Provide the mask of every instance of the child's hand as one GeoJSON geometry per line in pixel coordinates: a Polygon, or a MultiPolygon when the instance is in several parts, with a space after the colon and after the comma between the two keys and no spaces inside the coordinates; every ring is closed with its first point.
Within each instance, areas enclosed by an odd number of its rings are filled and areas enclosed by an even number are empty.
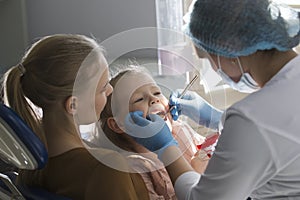
{"type": "Polygon", "coordinates": [[[214,133],[206,137],[205,140],[202,144],[198,145],[197,146],[199,150],[200,150],[200,149],[205,151],[209,154],[212,155],[213,152],[217,143],[218,139],[220,135],[217,131],[216,133],[214,133]]]}
{"type": "Polygon", "coordinates": [[[203,173],[205,170],[207,166],[208,162],[212,155],[216,145],[219,137],[219,133],[215,133],[206,137],[204,142],[201,144],[196,146],[199,148],[199,149],[193,157],[192,156],[191,163],[192,167],[199,173],[203,173]]]}
{"type": "Polygon", "coordinates": [[[195,171],[201,174],[203,174],[206,169],[207,166],[210,159],[210,156],[208,156],[207,152],[203,150],[200,150],[192,157],[191,162],[191,166],[193,167],[195,171]]]}

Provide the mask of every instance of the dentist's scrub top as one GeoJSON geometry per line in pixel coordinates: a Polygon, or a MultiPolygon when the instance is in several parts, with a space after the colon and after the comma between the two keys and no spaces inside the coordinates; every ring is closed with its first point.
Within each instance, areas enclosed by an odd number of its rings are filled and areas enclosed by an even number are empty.
{"type": "Polygon", "coordinates": [[[228,109],[223,117],[225,120],[223,129],[217,145],[216,150],[208,165],[207,169],[202,176],[194,172],[187,172],[181,175],[177,180],[175,184],[175,189],[178,199],[231,200],[243,200],[250,196],[254,199],[286,199],[291,200],[300,199],[300,86],[300,55],[289,62],[262,88],[258,91],[248,96],[228,109]]]}

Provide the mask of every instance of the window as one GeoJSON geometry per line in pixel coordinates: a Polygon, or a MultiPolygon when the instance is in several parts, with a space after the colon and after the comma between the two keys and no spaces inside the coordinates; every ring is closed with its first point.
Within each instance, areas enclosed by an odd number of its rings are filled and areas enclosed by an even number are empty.
{"type": "Polygon", "coordinates": [[[285,0],[285,3],[291,6],[292,7],[293,7],[300,10],[300,1],[298,0],[285,0]]]}

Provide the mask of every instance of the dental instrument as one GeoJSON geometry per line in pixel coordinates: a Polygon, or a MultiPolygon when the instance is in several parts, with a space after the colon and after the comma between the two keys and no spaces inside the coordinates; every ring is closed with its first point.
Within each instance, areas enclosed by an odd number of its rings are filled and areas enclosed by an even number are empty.
{"type": "MultiPolygon", "coordinates": [[[[195,82],[199,76],[200,75],[196,74],[195,75],[193,78],[187,85],[181,93],[178,98],[181,99],[191,87],[195,82]]],[[[166,115],[172,111],[173,108],[174,110],[174,106],[172,106],[166,113],[160,112],[156,114],[160,116],[163,118],[165,118],[166,115]]]]}

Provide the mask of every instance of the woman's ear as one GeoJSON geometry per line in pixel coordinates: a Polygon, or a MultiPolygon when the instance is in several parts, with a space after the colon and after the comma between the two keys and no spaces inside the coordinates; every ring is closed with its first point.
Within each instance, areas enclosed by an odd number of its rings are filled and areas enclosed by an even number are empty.
{"type": "Polygon", "coordinates": [[[68,113],[74,115],[76,113],[78,106],[78,101],[77,97],[73,96],[69,96],[71,97],[68,97],[65,103],[65,108],[68,113]]]}
{"type": "Polygon", "coordinates": [[[109,117],[107,120],[107,124],[110,129],[119,134],[123,134],[124,132],[118,125],[116,121],[113,117],[109,117]]]}

